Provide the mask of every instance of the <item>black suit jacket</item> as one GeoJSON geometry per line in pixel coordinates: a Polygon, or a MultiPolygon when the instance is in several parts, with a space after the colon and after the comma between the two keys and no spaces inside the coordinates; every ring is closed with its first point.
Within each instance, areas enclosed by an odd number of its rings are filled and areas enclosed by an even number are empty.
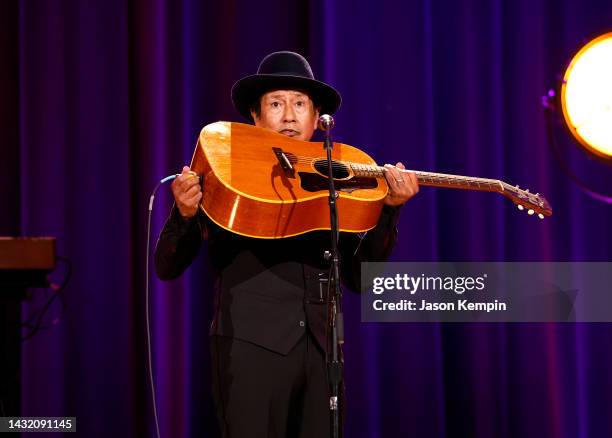
{"type": "MultiPolygon", "coordinates": [[[[322,348],[326,349],[327,308],[326,301],[329,263],[324,260],[323,253],[330,248],[330,235],[328,231],[318,231],[283,239],[254,239],[234,234],[215,225],[200,210],[194,218],[185,220],[174,206],[158,240],[155,253],[155,265],[158,276],[164,280],[175,279],[186,269],[196,256],[203,239],[208,241],[208,250],[216,277],[215,313],[209,334],[223,335],[248,341],[281,354],[287,354],[307,330],[311,331],[322,348]]],[[[339,245],[342,264],[341,276],[344,284],[356,292],[360,287],[360,265],[362,261],[383,261],[389,256],[397,237],[397,222],[400,209],[384,206],[377,227],[365,233],[341,233],[339,245]]]]}

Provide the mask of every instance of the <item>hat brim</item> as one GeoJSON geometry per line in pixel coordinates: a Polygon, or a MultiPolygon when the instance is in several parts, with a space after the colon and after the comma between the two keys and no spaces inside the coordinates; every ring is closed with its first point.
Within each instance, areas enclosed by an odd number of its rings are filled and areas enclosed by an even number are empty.
{"type": "Polygon", "coordinates": [[[231,95],[234,106],[241,115],[246,119],[252,122],[251,109],[259,98],[264,94],[270,91],[282,89],[297,90],[306,92],[320,109],[321,114],[334,114],[340,106],[342,100],[340,94],[332,87],[320,81],[299,76],[276,74],[272,75],[266,74],[255,74],[241,79],[234,84],[232,88],[231,95]]]}

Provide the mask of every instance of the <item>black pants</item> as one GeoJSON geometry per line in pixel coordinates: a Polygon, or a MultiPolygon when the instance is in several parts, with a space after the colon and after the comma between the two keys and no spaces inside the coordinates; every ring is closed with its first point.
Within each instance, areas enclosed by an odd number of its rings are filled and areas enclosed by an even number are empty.
{"type": "Polygon", "coordinates": [[[319,348],[310,334],[306,334],[286,356],[244,341],[222,336],[214,336],[210,338],[213,378],[213,393],[221,431],[223,438],[325,438],[330,436],[329,391],[324,353],[319,348]]]}

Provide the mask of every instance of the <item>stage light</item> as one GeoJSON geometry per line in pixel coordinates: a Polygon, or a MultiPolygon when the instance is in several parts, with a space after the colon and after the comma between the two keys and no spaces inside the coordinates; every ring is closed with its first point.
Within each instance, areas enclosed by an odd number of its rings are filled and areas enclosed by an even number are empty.
{"type": "Polygon", "coordinates": [[[608,160],[612,159],[612,31],[593,39],[580,49],[571,61],[565,73],[561,89],[561,101],[564,118],[570,131],[581,145],[591,153],[608,160]]]}

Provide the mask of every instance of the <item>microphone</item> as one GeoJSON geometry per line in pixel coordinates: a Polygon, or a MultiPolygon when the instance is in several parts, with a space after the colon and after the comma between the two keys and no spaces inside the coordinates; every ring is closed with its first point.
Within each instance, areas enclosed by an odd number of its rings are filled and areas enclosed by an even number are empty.
{"type": "Polygon", "coordinates": [[[319,117],[318,122],[318,128],[323,131],[327,132],[331,130],[334,126],[335,122],[332,116],[328,114],[324,114],[319,117]]]}

